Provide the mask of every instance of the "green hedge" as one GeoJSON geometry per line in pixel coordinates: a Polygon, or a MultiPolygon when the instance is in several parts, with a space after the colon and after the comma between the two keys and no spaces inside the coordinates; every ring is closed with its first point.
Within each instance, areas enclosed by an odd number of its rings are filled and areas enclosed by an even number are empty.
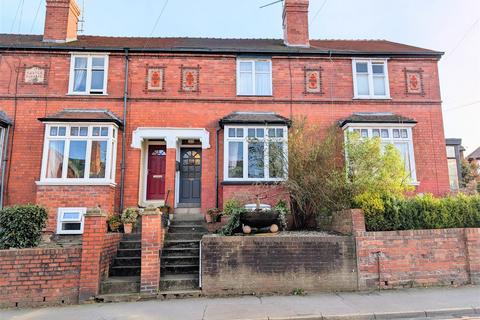
{"type": "Polygon", "coordinates": [[[450,196],[442,198],[437,198],[429,194],[425,195],[421,195],[411,198],[397,198],[389,196],[384,196],[379,198],[364,199],[359,205],[364,210],[367,230],[372,231],[406,230],[425,229],[456,228],[480,227],[480,196],[467,196],[462,194],[455,196],[450,196]]]}
{"type": "Polygon", "coordinates": [[[25,205],[19,206],[7,207],[0,211],[0,249],[19,248],[28,248],[37,246],[41,238],[41,230],[46,226],[47,214],[46,210],[42,207],[35,205],[25,205]]]}

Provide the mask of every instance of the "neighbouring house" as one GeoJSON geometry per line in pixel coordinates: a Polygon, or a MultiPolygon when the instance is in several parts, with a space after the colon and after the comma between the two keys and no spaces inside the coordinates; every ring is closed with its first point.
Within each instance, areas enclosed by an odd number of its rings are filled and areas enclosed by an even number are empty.
{"type": "MultiPolygon", "coordinates": [[[[480,147],[477,148],[477,149],[472,152],[472,153],[467,156],[467,160],[470,162],[476,161],[477,164],[480,164],[480,147]]],[[[480,167],[479,170],[478,174],[480,175],[480,167]]]]}
{"type": "Polygon", "coordinates": [[[464,158],[464,153],[465,149],[462,145],[462,140],[457,138],[448,138],[445,140],[446,144],[446,149],[448,168],[450,187],[451,191],[458,191],[463,184],[462,173],[462,163],[461,163],[464,158]]]}
{"type": "Polygon", "coordinates": [[[99,205],[109,213],[119,212],[125,207],[169,204],[173,211],[204,212],[209,208],[220,207],[227,198],[249,191],[258,184],[270,185],[285,178],[271,150],[275,148],[288,152],[288,131],[294,118],[303,117],[319,126],[319,138],[334,124],[346,130],[356,130],[364,137],[380,137],[384,143],[393,143],[401,153],[417,191],[443,195],[450,189],[440,96],[438,66],[440,52],[382,40],[314,40],[309,38],[308,21],[308,0],[285,0],[283,12],[284,39],[146,38],[132,37],[81,36],[77,34],[80,11],[74,0],[47,0],[44,35],[0,34],[0,150],[2,158],[1,205],[39,203],[49,210],[47,232],[61,234],[82,233],[82,216],[86,208],[99,205]]]}

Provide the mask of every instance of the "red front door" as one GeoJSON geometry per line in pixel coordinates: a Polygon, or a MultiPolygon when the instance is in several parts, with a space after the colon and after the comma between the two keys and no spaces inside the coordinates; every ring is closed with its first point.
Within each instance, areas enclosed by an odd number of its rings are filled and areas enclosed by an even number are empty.
{"type": "Polygon", "coordinates": [[[148,150],[148,164],[147,183],[147,187],[146,200],[161,200],[165,199],[165,183],[166,161],[166,145],[149,145],[148,150]]]}

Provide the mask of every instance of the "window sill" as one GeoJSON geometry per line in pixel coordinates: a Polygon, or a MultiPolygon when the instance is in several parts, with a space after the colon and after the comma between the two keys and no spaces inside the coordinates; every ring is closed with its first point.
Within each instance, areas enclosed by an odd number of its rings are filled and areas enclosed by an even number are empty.
{"type": "Polygon", "coordinates": [[[273,94],[263,95],[247,94],[238,94],[237,92],[237,97],[255,98],[260,97],[272,98],[273,96],[273,94]]]}
{"type": "Polygon", "coordinates": [[[413,181],[409,183],[409,185],[414,186],[415,186],[415,187],[420,185],[420,182],[418,181],[413,181]]]}
{"type": "Polygon", "coordinates": [[[366,97],[359,96],[355,96],[351,99],[356,100],[392,100],[392,98],[388,96],[378,96],[380,97],[372,96],[364,96],[366,97]]]}
{"type": "Polygon", "coordinates": [[[88,97],[93,96],[108,96],[108,93],[100,93],[96,94],[84,93],[76,93],[70,92],[65,95],[70,96],[90,96],[88,97]]]}
{"type": "Polygon", "coordinates": [[[100,181],[97,182],[93,181],[35,181],[36,185],[41,186],[107,186],[116,187],[116,183],[112,182],[100,181]]]}
{"type": "Polygon", "coordinates": [[[285,180],[237,180],[239,181],[231,180],[225,180],[221,182],[221,185],[270,185],[276,185],[285,182],[285,180]]]}

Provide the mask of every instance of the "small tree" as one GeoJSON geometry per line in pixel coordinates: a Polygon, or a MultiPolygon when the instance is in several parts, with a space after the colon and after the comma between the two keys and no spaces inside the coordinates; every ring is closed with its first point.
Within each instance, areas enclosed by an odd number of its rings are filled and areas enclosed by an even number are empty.
{"type": "Polygon", "coordinates": [[[288,168],[288,178],[285,184],[291,198],[293,225],[294,229],[314,228],[318,217],[329,217],[332,212],[350,207],[351,196],[345,177],[343,154],[343,137],[339,133],[338,127],[331,127],[327,132],[320,130],[317,126],[306,123],[305,119],[299,119],[294,121],[289,133],[288,168]]]}
{"type": "Polygon", "coordinates": [[[461,188],[466,189],[467,193],[474,193],[480,191],[480,170],[478,162],[474,160],[470,162],[464,159],[461,162],[461,171],[462,179],[461,188]]]}

